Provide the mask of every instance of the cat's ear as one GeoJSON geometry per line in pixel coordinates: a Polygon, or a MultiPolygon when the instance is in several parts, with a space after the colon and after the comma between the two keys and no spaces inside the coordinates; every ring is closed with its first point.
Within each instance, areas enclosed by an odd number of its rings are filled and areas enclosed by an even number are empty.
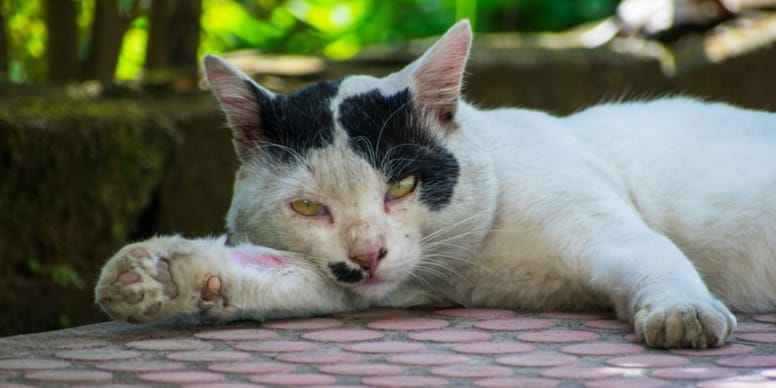
{"type": "Polygon", "coordinates": [[[410,89],[416,104],[437,120],[444,126],[452,126],[460,97],[464,71],[472,40],[472,33],[470,25],[466,19],[453,26],[430,48],[416,61],[410,65],[410,89]]]}
{"type": "Polygon", "coordinates": [[[245,160],[258,150],[258,144],[267,140],[263,135],[261,117],[261,110],[268,108],[274,96],[270,91],[257,84],[246,75],[219,57],[212,55],[206,55],[203,62],[205,74],[233,132],[233,139],[236,150],[241,160],[245,160]]]}

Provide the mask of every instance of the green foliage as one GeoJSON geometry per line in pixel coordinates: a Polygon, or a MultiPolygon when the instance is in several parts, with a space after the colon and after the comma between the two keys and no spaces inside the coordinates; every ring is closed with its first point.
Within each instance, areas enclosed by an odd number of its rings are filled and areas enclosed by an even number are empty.
{"type": "MultiPolygon", "coordinates": [[[[396,45],[411,39],[440,34],[456,20],[468,17],[478,32],[515,31],[558,31],[612,14],[619,0],[340,0],[202,0],[200,53],[220,53],[250,48],[265,53],[321,54],[336,59],[352,57],[363,47],[374,44],[396,45]]],[[[42,0],[0,0],[8,22],[12,56],[10,80],[42,80],[45,73],[42,59],[45,54],[46,32],[42,17],[42,0]]],[[[132,79],[140,76],[145,54],[148,24],[147,9],[140,9],[139,15],[125,34],[116,74],[119,79],[132,79]]],[[[92,21],[95,0],[73,0],[79,4],[78,26],[82,33],[80,40],[82,47],[88,44],[88,27],[92,21]]],[[[130,8],[139,0],[120,0],[119,7],[130,8]]]]}
{"type": "Polygon", "coordinates": [[[27,269],[34,275],[39,276],[49,279],[53,283],[63,287],[73,286],[79,289],[85,289],[85,282],[79,273],[68,265],[64,264],[42,264],[39,260],[31,259],[26,260],[27,269]]]}
{"type": "Polygon", "coordinates": [[[13,81],[36,80],[43,79],[45,72],[43,57],[45,53],[46,31],[40,1],[34,0],[4,0],[0,3],[2,7],[1,11],[6,18],[9,50],[9,79],[13,81]]]}

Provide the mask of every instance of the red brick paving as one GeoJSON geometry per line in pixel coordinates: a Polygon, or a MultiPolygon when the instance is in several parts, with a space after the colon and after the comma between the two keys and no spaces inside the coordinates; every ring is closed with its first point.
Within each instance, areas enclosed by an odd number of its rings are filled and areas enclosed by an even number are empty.
{"type": "Polygon", "coordinates": [[[530,386],[646,387],[681,386],[721,387],[776,386],[776,314],[739,315],[740,324],[725,348],[705,350],[653,350],[635,342],[630,327],[604,313],[556,313],[526,314],[494,309],[459,309],[427,310],[377,309],[325,317],[257,323],[250,322],[219,326],[195,326],[171,323],[140,325],[113,322],[46,333],[0,338],[0,387],[45,386],[157,386],[178,385],[189,387],[322,386],[460,386],[503,387],[530,386]]]}

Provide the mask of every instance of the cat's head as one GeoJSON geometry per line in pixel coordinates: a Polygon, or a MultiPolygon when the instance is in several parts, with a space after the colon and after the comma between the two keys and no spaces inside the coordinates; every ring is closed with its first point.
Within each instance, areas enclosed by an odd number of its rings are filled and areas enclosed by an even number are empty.
{"type": "Polygon", "coordinates": [[[236,176],[233,200],[227,222],[233,242],[244,241],[307,254],[329,277],[365,297],[381,297],[409,278],[429,249],[428,242],[432,219],[439,221],[456,197],[461,173],[461,163],[448,146],[459,125],[457,119],[462,77],[471,41],[471,31],[467,21],[455,25],[419,59],[400,71],[385,77],[351,76],[338,81],[316,83],[288,96],[273,94],[219,58],[211,55],[205,58],[206,75],[233,131],[234,142],[241,164],[236,176]]]}

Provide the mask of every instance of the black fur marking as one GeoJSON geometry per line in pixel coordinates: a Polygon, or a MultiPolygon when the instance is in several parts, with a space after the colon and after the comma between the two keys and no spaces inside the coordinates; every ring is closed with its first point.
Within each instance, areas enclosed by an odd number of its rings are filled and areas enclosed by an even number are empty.
{"type": "Polygon", "coordinates": [[[390,182],[395,182],[412,173],[416,173],[420,181],[419,192],[419,200],[434,210],[440,210],[449,204],[460,173],[460,167],[456,158],[445,148],[436,142],[424,125],[420,110],[415,107],[408,88],[389,96],[385,96],[376,90],[346,98],[339,107],[339,116],[340,124],[350,137],[350,144],[356,152],[382,171],[390,182]]]}
{"type": "MultiPolygon", "coordinates": [[[[293,94],[286,96],[280,95],[270,98],[248,82],[257,97],[259,107],[260,133],[258,137],[262,143],[284,146],[301,155],[306,155],[309,151],[325,147],[333,142],[334,130],[333,113],[330,108],[330,100],[337,94],[340,80],[331,82],[320,82],[304,88],[293,94]]],[[[292,152],[282,147],[270,147],[265,148],[265,152],[269,153],[274,159],[286,162],[292,162],[296,161],[292,152]]]]}
{"type": "Polygon", "coordinates": [[[342,262],[334,263],[328,265],[331,271],[334,275],[338,281],[346,283],[355,283],[363,279],[363,271],[356,269],[350,268],[346,263],[342,262]]]}

